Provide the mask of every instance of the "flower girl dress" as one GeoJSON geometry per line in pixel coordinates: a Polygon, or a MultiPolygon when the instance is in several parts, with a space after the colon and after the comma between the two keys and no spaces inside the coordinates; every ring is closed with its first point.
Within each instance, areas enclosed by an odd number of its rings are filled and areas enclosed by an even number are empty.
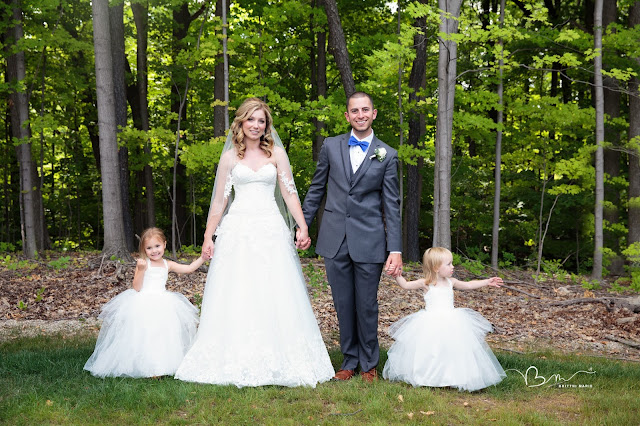
{"type": "Polygon", "coordinates": [[[99,319],[103,321],[93,354],[85,364],[84,369],[99,377],[150,377],[174,374],[192,343],[196,332],[198,321],[198,310],[182,294],[167,291],[165,287],[168,276],[168,263],[163,259],[164,267],[152,267],[148,259],[142,288],[139,292],[131,288],[116,296],[103,306],[99,319]]]}
{"type": "Polygon", "coordinates": [[[492,324],[477,312],[467,308],[454,308],[454,299],[452,283],[448,280],[448,286],[430,286],[424,297],[425,301],[425,308],[398,321],[390,327],[389,334],[396,340],[388,352],[388,358],[383,371],[383,377],[392,381],[402,381],[415,386],[444,387],[454,387],[460,390],[473,391],[499,383],[506,375],[499,363],[484,339],[485,335],[492,330],[492,324]]]}

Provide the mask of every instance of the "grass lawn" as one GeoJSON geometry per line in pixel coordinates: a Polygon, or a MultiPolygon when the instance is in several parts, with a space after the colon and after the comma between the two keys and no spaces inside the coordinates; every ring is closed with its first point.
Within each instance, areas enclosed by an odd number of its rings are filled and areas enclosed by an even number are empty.
{"type": "MultiPolygon", "coordinates": [[[[158,379],[97,379],[81,369],[94,348],[95,337],[72,337],[53,336],[13,340],[0,344],[0,424],[135,424],[139,423],[200,424],[222,423],[227,424],[390,424],[413,423],[456,424],[592,424],[640,425],[640,364],[589,357],[567,356],[548,352],[523,355],[497,351],[496,355],[509,376],[498,385],[479,392],[469,393],[446,388],[415,388],[402,383],[392,383],[382,380],[370,385],[357,378],[345,383],[327,382],[313,388],[285,388],[273,386],[239,389],[233,386],[204,385],[181,382],[169,377],[158,379]]],[[[334,366],[338,366],[342,355],[334,350],[331,354],[334,366]]],[[[383,352],[380,370],[387,356],[383,352]]]]}

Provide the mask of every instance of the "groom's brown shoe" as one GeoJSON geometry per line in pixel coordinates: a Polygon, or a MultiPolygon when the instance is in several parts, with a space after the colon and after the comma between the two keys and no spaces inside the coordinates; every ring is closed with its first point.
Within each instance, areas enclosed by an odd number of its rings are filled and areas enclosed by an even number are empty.
{"type": "Polygon", "coordinates": [[[350,380],[355,374],[355,370],[342,370],[342,369],[337,372],[333,378],[333,380],[344,381],[350,380]]]}
{"type": "Polygon", "coordinates": [[[372,368],[371,370],[365,372],[361,372],[361,376],[363,381],[370,383],[372,383],[378,379],[378,376],[376,368],[372,368]]]}

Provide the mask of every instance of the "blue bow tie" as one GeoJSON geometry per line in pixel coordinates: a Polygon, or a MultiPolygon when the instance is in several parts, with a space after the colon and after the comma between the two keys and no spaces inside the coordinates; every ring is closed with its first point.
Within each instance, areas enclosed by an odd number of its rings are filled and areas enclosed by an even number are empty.
{"type": "Polygon", "coordinates": [[[364,153],[368,149],[369,143],[370,142],[365,141],[361,141],[356,138],[356,137],[352,135],[349,140],[348,143],[349,146],[359,146],[362,150],[364,153]]]}

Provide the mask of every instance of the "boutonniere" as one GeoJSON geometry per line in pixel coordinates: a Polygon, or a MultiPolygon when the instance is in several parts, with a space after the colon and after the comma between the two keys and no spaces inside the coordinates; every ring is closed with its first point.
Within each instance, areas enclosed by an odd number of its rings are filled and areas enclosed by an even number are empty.
{"type": "Polygon", "coordinates": [[[376,158],[379,162],[382,162],[386,157],[387,152],[385,148],[383,147],[379,147],[381,148],[376,148],[374,151],[374,153],[371,157],[370,155],[370,159],[376,158]]]}

